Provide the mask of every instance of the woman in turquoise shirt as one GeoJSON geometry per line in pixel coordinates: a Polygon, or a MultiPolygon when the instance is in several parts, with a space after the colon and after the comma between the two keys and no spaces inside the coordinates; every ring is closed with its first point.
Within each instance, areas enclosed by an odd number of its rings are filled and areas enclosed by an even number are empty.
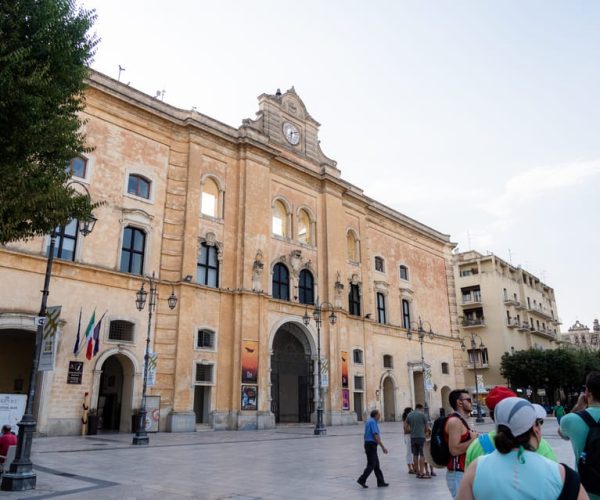
{"type": "Polygon", "coordinates": [[[501,401],[495,408],[495,420],[497,428],[495,439],[496,451],[479,458],[469,466],[461,483],[457,499],[462,500],[489,500],[512,499],[557,500],[563,491],[567,495],[563,497],[584,500],[589,498],[581,486],[577,474],[567,467],[547,459],[535,452],[541,440],[541,429],[546,412],[540,405],[533,405],[527,400],[515,397],[510,397],[501,401]]]}

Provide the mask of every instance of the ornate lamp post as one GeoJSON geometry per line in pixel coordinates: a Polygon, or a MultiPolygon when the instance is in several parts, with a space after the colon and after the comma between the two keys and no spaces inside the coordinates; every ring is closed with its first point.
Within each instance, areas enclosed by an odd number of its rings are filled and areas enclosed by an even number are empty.
{"type": "Polygon", "coordinates": [[[424,400],[424,410],[428,420],[430,417],[427,393],[425,367],[423,345],[424,339],[427,334],[432,340],[435,334],[432,330],[431,324],[427,321],[423,321],[419,316],[418,322],[414,321],[408,324],[407,338],[411,341],[414,329],[416,330],[420,344],[421,362],[423,380],[424,400]],[[424,327],[425,324],[427,327],[427,331],[424,327]]]}
{"type": "MultiPolygon", "coordinates": [[[[317,422],[314,431],[314,435],[326,435],[326,429],[323,420],[322,378],[321,372],[322,370],[321,352],[320,339],[321,315],[323,310],[328,310],[331,312],[329,316],[329,321],[331,325],[335,325],[337,318],[334,311],[334,306],[328,302],[319,303],[318,297],[315,307],[314,305],[313,316],[317,329],[317,345],[318,367],[318,395],[317,418],[317,422]]],[[[303,322],[307,327],[310,323],[310,318],[307,308],[303,317],[303,322]]]]}
{"type": "MultiPolygon", "coordinates": [[[[15,457],[8,471],[3,474],[0,488],[5,491],[19,491],[35,489],[36,483],[36,475],[33,471],[33,464],[30,457],[31,453],[32,441],[36,426],[36,422],[33,415],[33,408],[36,392],[36,378],[43,337],[50,283],[57,233],[55,227],[50,236],[50,244],[48,250],[47,261],[41,305],[39,310],[34,352],[30,375],[30,380],[25,411],[21,421],[17,424],[19,428],[17,447],[15,457]]],[[[85,237],[91,233],[97,220],[91,213],[86,220],[79,220],[78,231],[85,237]]],[[[81,182],[74,180],[69,180],[68,185],[77,184],[85,190],[85,196],[90,200],[90,194],[88,188],[81,182]]]]}
{"type": "MultiPolygon", "coordinates": [[[[145,349],[143,383],[142,397],[138,424],[135,435],[131,444],[138,445],[149,445],[149,437],[146,431],[146,416],[147,412],[146,403],[146,398],[149,356],[149,350],[151,334],[152,315],[156,307],[158,295],[157,280],[154,270],[151,276],[146,276],[142,281],[141,287],[136,294],[136,306],[139,311],[143,310],[149,294],[148,309],[148,319],[146,343],[145,349]],[[149,293],[144,288],[147,279],[149,286],[149,293]]],[[[172,285],[171,295],[167,299],[168,305],[171,310],[175,308],[178,300],[176,296],[172,285]]]]}
{"type": "MultiPolygon", "coordinates": [[[[481,407],[479,397],[478,383],[477,374],[477,353],[475,352],[477,348],[476,340],[474,339],[478,338],[480,342],[479,349],[482,350],[485,348],[481,337],[478,335],[471,332],[470,346],[473,353],[473,361],[475,382],[476,404],[477,412],[476,423],[483,423],[484,419],[481,414],[481,407]]],[[[463,339],[461,339],[461,348],[464,352],[466,350],[466,346],[463,339]]]]}

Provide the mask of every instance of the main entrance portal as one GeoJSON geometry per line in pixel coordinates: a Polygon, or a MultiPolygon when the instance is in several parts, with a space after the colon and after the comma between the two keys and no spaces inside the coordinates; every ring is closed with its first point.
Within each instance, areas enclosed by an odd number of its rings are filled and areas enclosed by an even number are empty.
{"type": "Polygon", "coordinates": [[[277,423],[296,422],[310,422],[310,417],[314,410],[313,365],[310,352],[310,346],[306,335],[300,326],[293,323],[288,323],[279,328],[275,335],[272,348],[271,367],[271,410],[274,414],[277,423]]]}

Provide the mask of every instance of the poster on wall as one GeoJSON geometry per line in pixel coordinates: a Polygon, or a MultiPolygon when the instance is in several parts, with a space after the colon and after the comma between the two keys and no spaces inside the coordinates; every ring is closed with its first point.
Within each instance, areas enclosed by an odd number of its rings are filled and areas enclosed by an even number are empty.
{"type": "Polygon", "coordinates": [[[342,410],[349,410],[350,408],[350,404],[349,389],[342,389],[342,410]]]}
{"type": "Polygon", "coordinates": [[[146,408],[147,412],[146,417],[146,424],[145,422],[147,432],[159,432],[160,410],[160,396],[146,396],[146,408]]]}
{"type": "Polygon", "coordinates": [[[241,410],[257,410],[257,386],[242,385],[241,397],[241,410]]]}
{"type": "Polygon", "coordinates": [[[242,383],[257,383],[258,369],[258,356],[259,352],[258,347],[258,341],[248,340],[243,340],[242,345],[241,365],[242,373],[242,383]]]}
{"type": "Polygon", "coordinates": [[[23,394],[0,394],[0,426],[8,424],[12,427],[14,432],[17,432],[17,423],[21,420],[25,410],[27,398],[27,395],[23,394]]]}
{"type": "Polygon", "coordinates": [[[341,362],[342,374],[342,387],[344,388],[348,388],[349,386],[349,379],[348,356],[348,352],[346,351],[342,351],[341,354],[341,358],[342,364],[341,362]]]}

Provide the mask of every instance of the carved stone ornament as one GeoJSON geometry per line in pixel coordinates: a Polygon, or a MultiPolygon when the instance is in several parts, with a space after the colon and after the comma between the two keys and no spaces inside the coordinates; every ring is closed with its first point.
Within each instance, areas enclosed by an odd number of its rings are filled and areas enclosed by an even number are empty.
{"type": "Polygon", "coordinates": [[[222,243],[218,242],[216,239],[216,235],[212,232],[207,232],[203,238],[199,238],[200,242],[205,244],[210,247],[216,247],[217,251],[217,260],[222,263],[223,259],[223,247],[222,243]]]}
{"type": "Polygon", "coordinates": [[[301,250],[293,250],[290,254],[290,265],[292,269],[292,271],[294,275],[298,275],[299,272],[301,268],[302,263],[302,259],[301,250]]]}

